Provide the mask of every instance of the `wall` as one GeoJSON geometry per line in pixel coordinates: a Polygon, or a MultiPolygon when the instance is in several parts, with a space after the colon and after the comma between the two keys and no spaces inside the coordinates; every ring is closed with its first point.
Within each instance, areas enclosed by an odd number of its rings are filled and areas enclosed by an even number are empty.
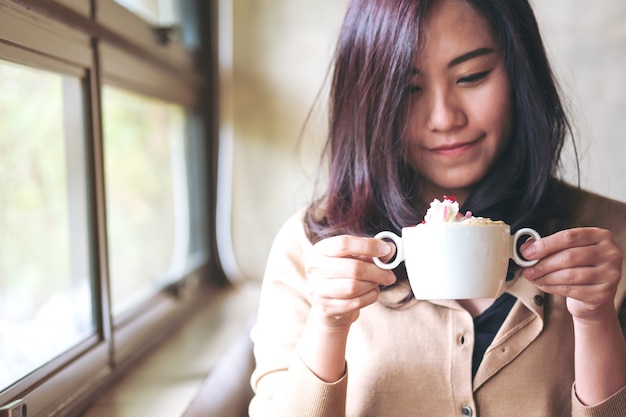
{"type": "Polygon", "coordinates": [[[228,10],[223,10],[232,4],[232,56],[224,59],[231,64],[225,66],[225,83],[231,85],[225,90],[228,109],[222,120],[232,125],[232,131],[225,131],[224,150],[232,146],[232,163],[226,174],[232,173],[232,211],[225,207],[221,212],[232,216],[222,235],[231,233],[234,250],[232,257],[222,245],[221,256],[225,257],[227,273],[257,280],[261,276],[273,237],[286,219],[309,202],[313,183],[325,134],[327,85],[325,80],[334,49],[334,44],[345,10],[346,0],[220,0],[222,25],[228,30],[228,10]],[[303,127],[312,108],[311,120],[303,132],[303,127]],[[318,93],[321,98],[316,102],[318,93]]]}
{"type": "MultiPolygon", "coordinates": [[[[325,102],[318,103],[313,120],[302,139],[302,147],[298,148],[302,126],[318,92],[322,88],[347,0],[220,0],[223,7],[232,6],[220,23],[232,38],[232,55],[225,58],[223,67],[225,102],[223,147],[229,160],[222,171],[222,180],[232,175],[232,187],[222,186],[229,204],[222,208],[222,251],[230,274],[260,280],[273,237],[280,226],[294,211],[308,202],[325,128],[325,102]],[[232,238],[233,252],[229,252],[229,242],[232,238]]],[[[534,0],[537,15],[559,78],[573,108],[581,158],[582,186],[626,202],[626,148],[623,137],[626,133],[626,100],[622,91],[626,52],[626,2],[618,0],[534,0]]],[[[572,150],[568,147],[565,158],[566,178],[575,182],[571,161],[572,150]]]]}
{"type": "MultiPolygon", "coordinates": [[[[622,0],[597,0],[593,2],[582,0],[534,0],[536,13],[546,40],[547,47],[562,87],[571,103],[581,165],[581,183],[583,187],[622,201],[626,202],[626,99],[624,92],[624,77],[626,66],[626,3],[622,0]]],[[[570,169],[567,177],[572,181],[576,181],[570,169]]],[[[571,158],[565,162],[571,167],[571,158]]],[[[572,156],[571,147],[568,154],[572,156]]]]}

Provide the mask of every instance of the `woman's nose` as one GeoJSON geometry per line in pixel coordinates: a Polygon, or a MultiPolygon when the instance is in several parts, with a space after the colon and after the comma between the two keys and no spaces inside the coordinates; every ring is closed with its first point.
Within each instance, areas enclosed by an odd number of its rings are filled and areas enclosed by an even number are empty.
{"type": "Polygon", "coordinates": [[[466,116],[458,100],[451,93],[444,91],[433,91],[429,101],[429,105],[427,119],[427,127],[432,131],[448,131],[464,125],[467,121],[466,116]]]}

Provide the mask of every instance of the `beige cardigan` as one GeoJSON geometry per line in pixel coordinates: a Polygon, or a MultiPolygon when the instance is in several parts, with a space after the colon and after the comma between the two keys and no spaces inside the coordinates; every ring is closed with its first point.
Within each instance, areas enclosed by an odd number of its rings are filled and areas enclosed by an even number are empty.
{"type": "MultiPolygon", "coordinates": [[[[626,386],[596,407],[585,407],[577,400],[574,387],[572,320],[562,297],[546,295],[520,276],[512,280],[507,291],[519,298],[486,352],[474,380],[471,375],[473,343],[473,318],[455,301],[411,301],[400,308],[388,308],[385,303],[399,300],[408,293],[407,286],[401,286],[382,292],[380,301],[363,309],[358,320],[351,326],[346,354],[347,374],[333,385],[321,381],[305,366],[296,353],[296,346],[310,308],[303,265],[304,253],[311,245],[304,233],[302,218],[299,214],[288,221],[277,236],[267,264],[257,322],[252,332],[257,366],[251,380],[255,395],[249,408],[251,417],[298,417],[417,416],[544,417],[567,416],[626,417],[626,386]]],[[[569,227],[593,225],[611,229],[617,241],[626,252],[626,205],[593,195],[568,189],[563,197],[579,204],[580,209],[567,221],[569,227]]],[[[626,331],[626,268],[624,268],[615,303],[626,331]]]]}

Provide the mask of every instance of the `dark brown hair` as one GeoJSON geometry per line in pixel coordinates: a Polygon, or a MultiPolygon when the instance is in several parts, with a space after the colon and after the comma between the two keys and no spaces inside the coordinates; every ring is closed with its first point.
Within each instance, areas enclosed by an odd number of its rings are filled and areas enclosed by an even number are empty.
{"type": "MultiPolygon", "coordinates": [[[[325,150],[329,171],[324,195],[313,202],[306,211],[305,222],[309,239],[314,242],[326,237],[343,233],[370,236],[381,230],[399,231],[403,227],[420,222],[427,207],[419,196],[418,174],[407,164],[406,145],[402,139],[407,119],[408,82],[429,6],[437,0],[353,0],[349,4],[337,44],[331,85],[328,138],[325,150]]],[[[472,5],[487,21],[499,42],[511,85],[514,124],[507,148],[491,170],[473,189],[463,208],[485,216],[506,221],[514,229],[536,222],[540,204],[557,170],[564,139],[570,128],[546,54],[532,9],[526,0],[460,0],[472,5]]]]}

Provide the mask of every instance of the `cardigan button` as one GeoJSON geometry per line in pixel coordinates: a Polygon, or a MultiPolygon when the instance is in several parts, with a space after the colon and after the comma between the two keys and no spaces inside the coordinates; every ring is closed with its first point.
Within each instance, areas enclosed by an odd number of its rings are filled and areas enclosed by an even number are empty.
{"type": "Polygon", "coordinates": [[[471,417],[473,414],[473,410],[470,406],[466,405],[463,405],[461,409],[461,413],[463,417],[471,417]]]}
{"type": "Polygon", "coordinates": [[[541,295],[535,295],[533,299],[534,303],[538,306],[543,306],[545,302],[545,298],[541,295]]]}

